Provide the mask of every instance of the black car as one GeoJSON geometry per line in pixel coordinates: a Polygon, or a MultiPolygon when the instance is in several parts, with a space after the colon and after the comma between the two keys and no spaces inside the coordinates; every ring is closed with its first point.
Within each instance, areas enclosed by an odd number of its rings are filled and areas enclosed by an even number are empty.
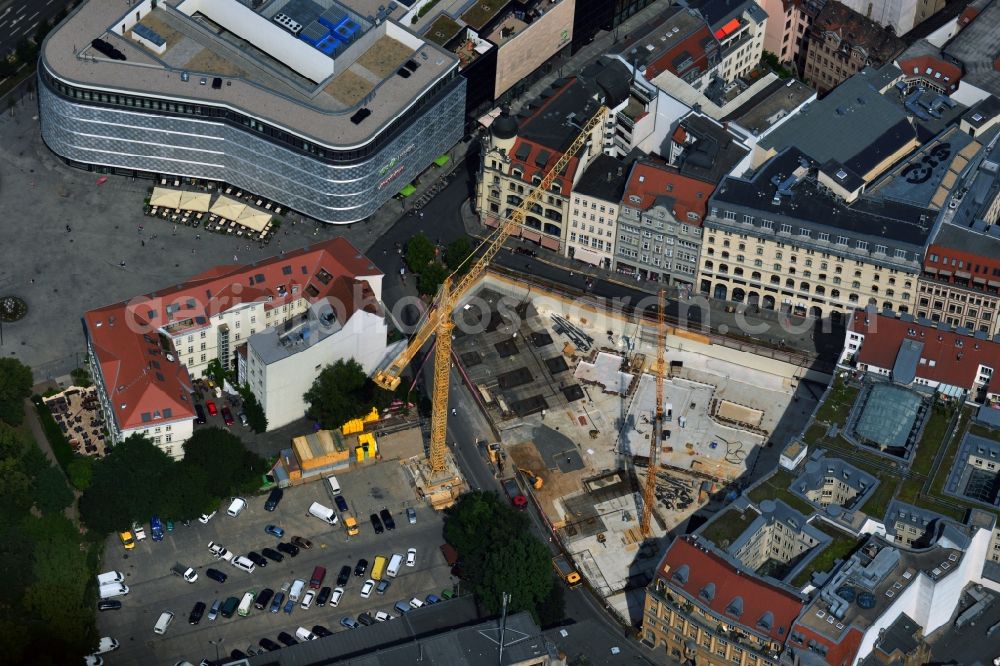
{"type": "Polygon", "coordinates": [[[358,622],[365,626],[369,626],[374,625],[376,621],[370,613],[366,611],[360,614],[357,618],[358,622]]]}
{"type": "Polygon", "coordinates": [[[332,593],[332,589],[328,586],[324,586],[320,591],[316,599],[316,604],[319,608],[325,606],[328,601],[332,593]]]}
{"type": "Polygon", "coordinates": [[[271,588],[265,588],[258,593],[254,602],[255,607],[259,610],[264,610],[269,608],[274,592],[271,588]]]}
{"type": "Polygon", "coordinates": [[[278,636],[278,640],[282,643],[287,646],[291,646],[299,643],[293,636],[288,633],[283,631],[278,636]]]}
{"type": "Polygon", "coordinates": [[[350,567],[345,565],[341,569],[338,575],[337,580],[337,585],[342,587],[347,584],[350,578],[351,571],[350,567]]]}
{"type": "Polygon", "coordinates": [[[260,552],[263,556],[275,562],[282,562],[284,558],[282,554],[275,550],[271,548],[265,548],[260,552]]]}
{"type": "Polygon", "coordinates": [[[374,513],[370,515],[370,520],[375,533],[378,534],[382,534],[384,530],[382,523],[378,515],[374,513]]]}
{"type": "Polygon", "coordinates": [[[354,576],[362,577],[366,574],[368,566],[368,561],[365,558],[359,559],[354,570],[354,576]]]}
{"type": "Polygon", "coordinates": [[[273,511],[276,509],[283,497],[283,489],[275,487],[271,490],[264,506],[266,511],[273,511]]]}
{"type": "Polygon", "coordinates": [[[348,511],[348,507],[347,503],[345,499],[342,495],[337,495],[334,499],[336,506],[339,511],[344,512],[348,511]]]}
{"type": "Polygon", "coordinates": [[[245,659],[249,656],[246,653],[238,649],[231,650],[230,657],[234,660],[245,659]]]}
{"type": "Polygon", "coordinates": [[[246,554],[246,558],[252,561],[256,566],[261,567],[267,567],[267,560],[259,554],[254,551],[251,551],[246,554]]]}
{"type": "Polygon", "coordinates": [[[204,408],[200,403],[195,403],[194,407],[196,411],[196,423],[201,424],[205,424],[207,421],[204,408]]]}
{"type": "Polygon", "coordinates": [[[204,614],[206,606],[204,602],[199,601],[194,606],[189,616],[189,624],[194,625],[199,624],[204,614]]]}
{"type": "Polygon", "coordinates": [[[225,583],[228,577],[227,574],[219,570],[212,568],[208,568],[205,572],[206,576],[220,583],[225,583]]]}
{"type": "Polygon", "coordinates": [[[122,605],[121,601],[112,599],[108,600],[103,600],[99,601],[97,607],[99,611],[117,610],[121,609],[122,605]]]}
{"type": "Polygon", "coordinates": [[[262,638],[259,642],[260,647],[269,652],[280,650],[282,646],[267,638],[262,638]]]}
{"type": "Polygon", "coordinates": [[[277,546],[277,550],[290,556],[293,557],[297,556],[299,553],[299,547],[287,542],[280,542],[277,546]]]}
{"type": "Polygon", "coordinates": [[[384,507],[379,514],[383,523],[384,523],[386,529],[391,530],[395,530],[395,523],[390,512],[384,507]]]}
{"type": "Polygon", "coordinates": [[[312,633],[321,638],[333,635],[329,629],[322,625],[316,625],[312,627],[312,633]]]}

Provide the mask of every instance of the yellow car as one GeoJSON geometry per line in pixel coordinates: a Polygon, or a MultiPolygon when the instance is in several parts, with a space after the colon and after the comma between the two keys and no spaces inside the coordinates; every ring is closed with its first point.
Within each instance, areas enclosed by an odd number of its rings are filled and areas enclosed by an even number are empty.
{"type": "Polygon", "coordinates": [[[122,544],[126,550],[134,549],[135,545],[135,541],[132,532],[129,530],[119,533],[120,541],[121,539],[122,544]]]}

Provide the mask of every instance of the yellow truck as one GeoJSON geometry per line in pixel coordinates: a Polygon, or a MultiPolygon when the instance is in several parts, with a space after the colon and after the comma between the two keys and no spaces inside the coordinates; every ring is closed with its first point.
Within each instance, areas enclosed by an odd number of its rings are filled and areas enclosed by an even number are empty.
{"type": "Polygon", "coordinates": [[[351,536],[355,536],[359,534],[359,528],[356,519],[352,516],[348,514],[344,514],[343,519],[343,523],[348,535],[351,536]]]}
{"type": "Polygon", "coordinates": [[[582,582],[580,574],[571,565],[568,559],[564,555],[560,555],[552,559],[555,568],[561,577],[570,588],[577,586],[582,582]]]}

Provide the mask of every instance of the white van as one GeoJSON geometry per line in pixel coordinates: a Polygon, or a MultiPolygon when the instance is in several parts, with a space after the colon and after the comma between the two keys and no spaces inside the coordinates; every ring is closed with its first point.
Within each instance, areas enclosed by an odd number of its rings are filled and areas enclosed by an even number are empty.
{"type": "Polygon", "coordinates": [[[243,499],[238,497],[233,499],[227,510],[227,514],[232,517],[236,517],[244,510],[248,503],[243,499]]]}
{"type": "Polygon", "coordinates": [[[99,589],[99,595],[101,599],[109,599],[118,596],[129,594],[129,587],[122,583],[113,583],[109,584],[101,585],[99,589]]]}
{"type": "Polygon", "coordinates": [[[169,611],[163,611],[159,617],[153,629],[155,634],[165,634],[173,620],[174,614],[169,611]]]}
{"type": "Polygon", "coordinates": [[[233,559],[231,563],[233,566],[249,573],[253,572],[255,568],[255,564],[245,556],[240,556],[233,559]]]}
{"type": "Polygon", "coordinates": [[[403,555],[397,553],[393,554],[387,567],[385,573],[390,577],[396,577],[404,560],[403,555]]]}
{"type": "Polygon", "coordinates": [[[100,586],[116,583],[120,583],[124,580],[124,576],[121,572],[115,571],[110,571],[98,575],[97,579],[100,586]]]}
{"type": "Polygon", "coordinates": [[[311,631],[305,628],[300,626],[296,631],[295,636],[301,641],[307,641],[316,640],[318,637],[311,631]]]}
{"type": "Polygon", "coordinates": [[[414,609],[418,609],[425,605],[423,601],[416,597],[413,597],[409,603],[410,607],[414,609]]]}
{"type": "Polygon", "coordinates": [[[252,592],[246,592],[243,596],[237,610],[239,616],[244,617],[249,615],[256,595],[252,592]]]}
{"type": "Polygon", "coordinates": [[[297,603],[299,600],[306,585],[305,581],[301,579],[295,579],[289,591],[289,600],[297,603]]]}
{"type": "Polygon", "coordinates": [[[335,525],[339,522],[339,518],[333,510],[317,502],[313,502],[309,508],[309,514],[322,520],[331,525],[335,525]]]}
{"type": "Polygon", "coordinates": [[[341,488],[339,482],[335,476],[331,476],[326,479],[327,483],[327,488],[330,495],[331,499],[342,493],[341,492],[341,488]]]}

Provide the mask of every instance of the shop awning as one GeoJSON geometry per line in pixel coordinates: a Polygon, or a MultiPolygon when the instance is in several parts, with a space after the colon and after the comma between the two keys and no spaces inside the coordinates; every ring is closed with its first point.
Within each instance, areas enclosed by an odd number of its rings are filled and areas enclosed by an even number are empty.
{"type": "Polygon", "coordinates": [[[541,246],[551,250],[558,251],[559,249],[560,243],[559,239],[551,238],[543,236],[541,238],[541,246]]]}
{"type": "Polygon", "coordinates": [[[450,157],[446,154],[438,157],[434,160],[434,164],[440,167],[446,165],[450,161],[450,157]]]}
{"type": "Polygon", "coordinates": [[[416,187],[412,184],[408,184],[402,188],[399,193],[403,198],[408,197],[415,193],[416,187]]]}
{"type": "Polygon", "coordinates": [[[526,228],[522,228],[521,234],[524,239],[537,243],[540,242],[541,234],[537,232],[530,230],[526,228]]]}

